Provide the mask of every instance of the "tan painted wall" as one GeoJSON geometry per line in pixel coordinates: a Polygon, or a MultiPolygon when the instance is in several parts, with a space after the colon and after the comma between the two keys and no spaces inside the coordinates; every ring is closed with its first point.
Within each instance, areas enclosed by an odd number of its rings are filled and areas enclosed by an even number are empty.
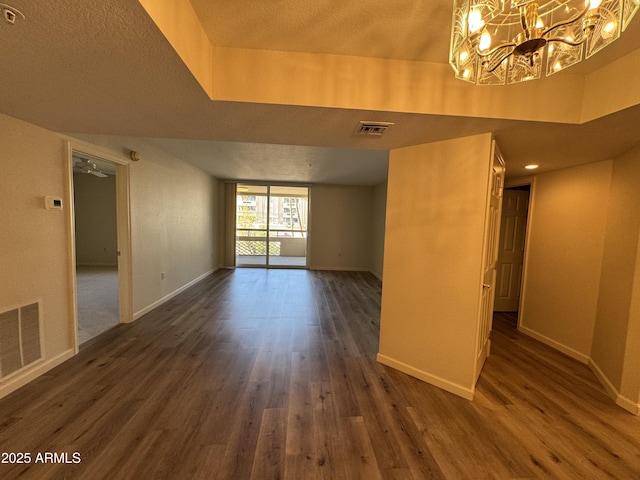
{"type": "Polygon", "coordinates": [[[485,86],[481,88],[456,79],[450,66],[446,64],[352,56],[221,47],[213,47],[213,59],[216,69],[225,73],[214,78],[213,97],[219,100],[334,107],[390,111],[547,121],[579,122],[582,108],[584,77],[565,73],[547,78],[544,82],[528,82],[507,86],[485,86]]]}
{"type": "Polygon", "coordinates": [[[597,314],[591,356],[593,361],[616,390],[620,391],[625,373],[629,374],[625,379],[625,392],[633,401],[637,401],[640,378],[637,377],[640,356],[637,349],[625,351],[625,347],[634,348],[639,346],[638,288],[637,284],[640,280],[637,257],[640,232],[640,150],[636,150],[615,159],[613,165],[613,171],[601,275],[597,300],[597,314]]]}
{"type": "Polygon", "coordinates": [[[314,185],[310,190],[310,229],[308,251],[308,267],[314,269],[349,270],[371,270],[373,187],[355,186],[314,185]]]}
{"type": "Polygon", "coordinates": [[[73,173],[76,240],[76,265],[110,265],[114,266],[118,265],[117,248],[116,189],[115,176],[110,175],[105,178],[100,178],[93,175],[78,173],[73,173]]]}
{"type": "Polygon", "coordinates": [[[213,46],[188,0],[138,0],[208,95],[215,100],[307,105],[390,111],[574,123],[584,122],[640,103],[639,63],[640,51],[635,51],[588,75],[573,74],[567,71],[548,77],[542,82],[528,82],[507,86],[486,86],[481,88],[455,79],[452,70],[447,64],[317,53],[294,52],[213,46]]]}
{"type": "Polygon", "coordinates": [[[640,50],[636,50],[586,76],[584,90],[584,99],[582,113],[582,122],[586,122],[640,103],[640,50]]]}
{"type": "Polygon", "coordinates": [[[635,272],[631,297],[624,361],[620,391],[622,397],[635,404],[640,406],[640,240],[636,254],[635,272]]]}
{"type": "Polygon", "coordinates": [[[119,152],[134,150],[140,153],[143,160],[131,163],[131,202],[133,269],[133,302],[134,316],[196,278],[220,266],[218,206],[220,182],[204,172],[138,139],[100,136],[96,135],[77,135],[80,139],[119,152]],[[165,279],[161,278],[164,271],[165,279]]]}
{"type": "Polygon", "coordinates": [[[169,1],[139,0],[139,2],[159,28],[206,93],[211,97],[213,86],[213,58],[212,47],[209,39],[202,27],[189,0],[173,0],[169,1]]]}
{"type": "Polygon", "coordinates": [[[612,162],[605,161],[589,165],[538,175],[531,193],[528,240],[522,300],[519,325],[522,330],[580,360],[586,362],[590,354],[594,328],[605,231],[612,162]]]}
{"type": "Polygon", "coordinates": [[[213,177],[187,164],[156,151],[139,150],[146,160],[138,163],[132,169],[132,205],[134,313],[169,294],[198,277],[218,267],[217,259],[215,205],[218,183],[213,177]],[[161,272],[165,272],[165,279],[161,278],[161,272]]]}
{"type": "Polygon", "coordinates": [[[72,308],[71,303],[68,270],[68,236],[65,216],[68,208],[65,176],[64,143],[58,135],[38,127],[0,114],[0,191],[2,199],[0,214],[0,312],[41,299],[44,328],[45,363],[67,352],[73,354],[72,329],[70,323],[72,308]],[[55,196],[64,199],[64,210],[45,210],[44,196],[55,196]]]}
{"type": "Polygon", "coordinates": [[[371,271],[378,279],[383,279],[384,249],[385,225],[386,215],[387,181],[374,187],[373,194],[372,229],[371,241],[372,243],[372,250],[371,271]]]}
{"type": "Polygon", "coordinates": [[[482,285],[482,258],[489,169],[491,162],[491,134],[475,136],[394,150],[390,152],[386,221],[386,228],[379,360],[469,399],[474,392],[474,362],[479,303],[482,285]]]}
{"type": "Polygon", "coordinates": [[[526,260],[523,303],[520,313],[521,330],[574,357],[589,364],[615,401],[631,412],[640,414],[640,291],[640,154],[640,148],[614,159],[536,176],[532,197],[529,228],[529,243],[526,260]]]}
{"type": "MultiPolygon", "coordinates": [[[[66,216],[69,212],[70,198],[67,190],[65,141],[61,135],[0,114],[0,188],[4,205],[0,212],[0,311],[41,299],[44,324],[45,363],[11,380],[14,385],[42,373],[73,354],[73,335],[70,267],[72,262],[66,216]],[[62,197],[65,208],[61,211],[44,209],[44,196],[62,197]]],[[[126,145],[141,152],[143,160],[131,166],[131,206],[133,245],[133,281],[134,312],[146,308],[217,266],[219,257],[219,196],[220,182],[201,171],[175,158],[153,149],[142,142],[133,140],[126,145]],[[166,272],[166,278],[161,280],[160,271],[166,272]]],[[[95,137],[92,143],[106,146],[117,152],[123,151],[123,140],[95,137]]],[[[0,395],[8,393],[14,387],[3,381],[0,385],[0,395]]]]}

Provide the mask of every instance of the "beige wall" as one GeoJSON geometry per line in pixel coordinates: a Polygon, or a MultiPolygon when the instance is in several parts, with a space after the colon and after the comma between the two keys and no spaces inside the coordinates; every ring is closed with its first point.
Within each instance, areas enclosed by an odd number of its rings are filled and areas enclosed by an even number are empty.
{"type": "Polygon", "coordinates": [[[206,93],[211,97],[213,88],[213,57],[211,44],[198,19],[189,0],[173,0],[169,1],[139,0],[149,15],[158,26],[206,93]]]}
{"type": "Polygon", "coordinates": [[[640,415],[640,303],[640,240],[636,253],[635,272],[631,296],[628,326],[622,375],[621,384],[619,391],[624,400],[633,404],[629,410],[640,415]]]}
{"type": "Polygon", "coordinates": [[[219,228],[218,209],[220,182],[204,172],[138,139],[92,135],[77,135],[80,139],[118,152],[139,151],[142,161],[131,163],[131,204],[133,271],[133,308],[135,318],[154,307],[183,286],[220,266],[219,228]]]}
{"type": "Polygon", "coordinates": [[[479,306],[482,283],[482,258],[489,169],[491,164],[491,134],[475,136],[394,150],[390,154],[387,200],[386,227],[379,361],[470,399],[474,391],[475,353],[479,306]]]}
{"type": "MultiPolygon", "coordinates": [[[[0,211],[0,312],[41,299],[44,330],[44,370],[73,354],[72,328],[71,324],[72,312],[69,271],[69,239],[67,227],[68,200],[65,179],[64,143],[59,136],[51,132],[27,123],[0,114],[0,190],[2,198],[2,207],[0,211]],[[64,199],[63,210],[45,210],[44,196],[55,196],[64,199]]],[[[0,395],[7,393],[7,382],[0,383],[0,395]]]]}
{"type": "Polygon", "coordinates": [[[538,175],[531,193],[528,239],[522,301],[520,313],[520,326],[522,330],[580,360],[586,362],[590,354],[595,322],[611,174],[612,161],[606,161],[574,168],[538,175]]]}
{"type": "MultiPolygon", "coordinates": [[[[0,114],[0,141],[2,146],[0,166],[0,187],[4,204],[0,211],[2,226],[0,230],[0,311],[38,300],[42,301],[45,358],[43,363],[5,382],[0,383],[0,395],[4,395],[74,354],[70,267],[72,263],[68,225],[71,173],[66,171],[66,141],[61,135],[0,114]],[[44,196],[62,197],[64,210],[44,210],[44,196]]],[[[220,182],[209,175],[140,141],[84,136],[86,141],[105,146],[116,152],[124,152],[124,147],[139,150],[143,158],[140,162],[131,164],[131,202],[134,312],[143,312],[218,266],[219,252],[219,216],[220,182]],[[165,280],[161,279],[161,272],[165,272],[165,280]]]]}
{"type": "Polygon", "coordinates": [[[145,160],[135,164],[132,168],[131,180],[134,312],[139,312],[193,280],[218,268],[217,225],[215,201],[219,184],[213,177],[187,164],[160,152],[140,148],[145,160]]]}
{"type": "Polygon", "coordinates": [[[614,160],[602,265],[602,269],[597,300],[597,312],[591,356],[594,363],[614,388],[628,400],[637,403],[640,386],[639,368],[640,364],[640,339],[639,335],[640,319],[638,315],[640,271],[638,267],[638,252],[640,229],[640,150],[635,150],[614,160]]]}
{"type": "Polygon", "coordinates": [[[532,195],[522,304],[520,314],[520,330],[588,364],[617,403],[633,413],[640,414],[640,289],[640,148],[614,159],[536,176],[532,195]]]}
{"type": "Polygon", "coordinates": [[[324,185],[314,185],[310,190],[310,229],[308,251],[308,266],[312,269],[345,270],[371,270],[373,187],[324,185]]]}
{"type": "Polygon", "coordinates": [[[374,187],[373,192],[372,230],[371,240],[372,246],[371,272],[378,278],[382,280],[383,276],[384,250],[385,225],[386,215],[387,185],[387,181],[374,187]]]}
{"type": "Polygon", "coordinates": [[[640,52],[636,50],[587,75],[578,75],[567,72],[549,77],[543,82],[526,82],[509,86],[486,86],[482,88],[456,80],[447,64],[320,53],[294,52],[212,46],[188,0],[139,1],[209,96],[215,100],[349,108],[388,111],[573,123],[585,122],[637,104],[640,100],[640,52]]]}
{"type": "Polygon", "coordinates": [[[74,195],[76,261],[77,265],[107,265],[116,266],[118,262],[117,251],[116,186],[114,174],[100,178],[93,175],[78,173],[73,173],[74,195]]]}

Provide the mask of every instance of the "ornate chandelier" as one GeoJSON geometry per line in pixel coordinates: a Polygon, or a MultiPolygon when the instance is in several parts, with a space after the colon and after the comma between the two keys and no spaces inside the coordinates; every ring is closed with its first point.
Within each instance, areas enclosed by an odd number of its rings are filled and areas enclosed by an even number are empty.
{"type": "Polygon", "coordinates": [[[628,25],[639,7],[640,0],[454,0],[454,9],[450,51],[450,63],[454,70],[457,78],[481,85],[510,84],[540,78],[544,68],[544,74],[548,76],[591,56],[618,38],[628,25]]]}

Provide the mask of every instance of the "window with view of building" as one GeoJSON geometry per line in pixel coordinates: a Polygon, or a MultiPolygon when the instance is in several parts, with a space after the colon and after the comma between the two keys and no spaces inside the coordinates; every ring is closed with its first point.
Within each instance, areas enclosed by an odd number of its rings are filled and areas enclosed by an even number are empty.
{"type": "Polygon", "coordinates": [[[307,227],[308,209],[308,188],[295,186],[272,186],[240,184],[237,187],[236,240],[236,266],[259,266],[302,267],[306,266],[307,227]]]}

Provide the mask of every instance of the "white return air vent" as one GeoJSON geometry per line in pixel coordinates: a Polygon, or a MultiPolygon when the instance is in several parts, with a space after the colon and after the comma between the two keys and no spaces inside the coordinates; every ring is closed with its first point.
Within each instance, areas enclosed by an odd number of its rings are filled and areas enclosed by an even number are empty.
{"type": "Polygon", "coordinates": [[[40,304],[37,302],[0,313],[0,380],[5,378],[42,359],[41,339],[40,304]]]}
{"type": "Polygon", "coordinates": [[[384,133],[390,126],[394,125],[394,123],[388,122],[364,121],[360,121],[356,129],[355,134],[358,135],[370,136],[377,137],[381,137],[384,133]]]}

